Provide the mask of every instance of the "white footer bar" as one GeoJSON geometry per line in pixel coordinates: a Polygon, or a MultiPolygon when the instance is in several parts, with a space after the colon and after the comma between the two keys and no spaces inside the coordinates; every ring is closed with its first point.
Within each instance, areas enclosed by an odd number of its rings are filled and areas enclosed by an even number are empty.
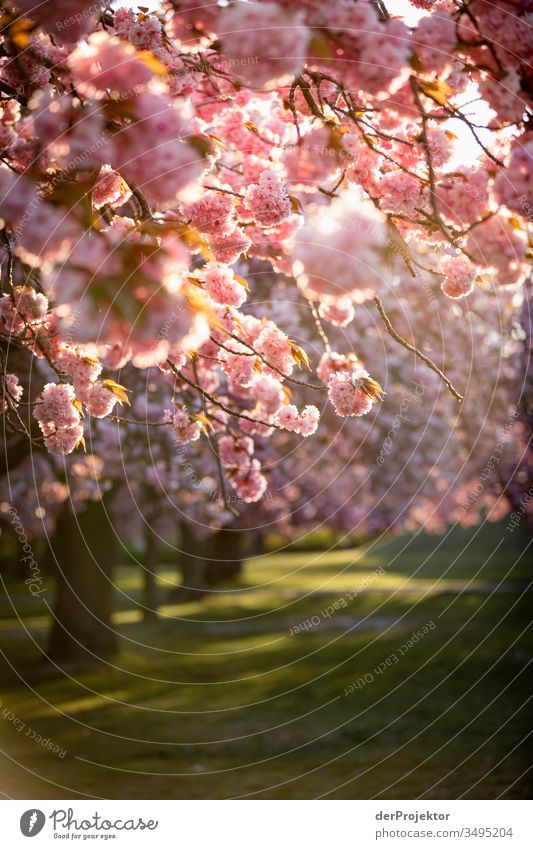
{"type": "Polygon", "coordinates": [[[298,849],[366,849],[370,847],[403,847],[407,849],[448,847],[533,849],[532,803],[527,801],[333,801],[285,801],[281,800],[219,801],[184,800],[84,801],[9,801],[0,802],[0,845],[10,849],[22,846],[35,848],[69,845],[132,847],[185,847],[189,849],[298,849]]]}

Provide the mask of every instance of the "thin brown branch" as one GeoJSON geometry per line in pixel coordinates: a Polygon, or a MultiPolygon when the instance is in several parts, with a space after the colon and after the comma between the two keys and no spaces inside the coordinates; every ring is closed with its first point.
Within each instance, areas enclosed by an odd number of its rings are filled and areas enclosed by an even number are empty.
{"type": "Polygon", "coordinates": [[[170,422],[152,421],[148,421],[136,420],[131,418],[120,416],[114,415],[110,415],[108,418],[120,424],[131,424],[139,426],[154,427],[169,427],[171,423],[170,422]]]}
{"type": "Polygon", "coordinates": [[[138,204],[141,213],[140,217],[143,222],[151,220],[152,214],[148,203],[141,190],[135,184],[129,183],[129,187],[138,204]]]}
{"type": "Polygon", "coordinates": [[[296,130],[298,143],[302,142],[301,141],[301,133],[298,119],[298,115],[295,102],[295,96],[296,90],[298,86],[298,81],[296,78],[291,85],[289,96],[289,107],[292,114],[294,123],[296,130]]]}
{"type": "Polygon", "coordinates": [[[456,244],[441,216],[437,196],[435,175],[431,145],[428,135],[427,128],[428,118],[421,101],[417,82],[414,77],[410,76],[410,83],[416,105],[420,115],[422,123],[421,134],[427,161],[429,182],[430,198],[431,205],[435,221],[438,225],[441,231],[452,244],[456,244]]]}
{"type": "MultiPolygon", "coordinates": [[[[206,435],[209,446],[215,458],[223,503],[228,510],[234,517],[238,517],[239,515],[238,511],[230,505],[227,492],[224,472],[220,458],[217,440],[212,440],[206,429],[206,435]]],[[[196,382],[199,383],[199,379],[195,360],[193,358],[192,366],[196,382]]],[[[205,398],[203,398],[203,407],[204,415],[207,415],[205,398]]]]}
{"type": "Polygon", "coordinates": [[[371,4],[375,7],[378,14],[379,19],[383,22],[389,21],[390,17],[389,13],[383,1],[384,0],[371,0],[371,4]]]}
{"type": "Polygon", "coordinates": [[[376,294],[374,301],[389,334],[397,342],[405,348],[413,353],[431,369],[438,375],[448,388],[451,394],[460,402],[464,401],[464,397],[455,388],[449,379],[435,363],[427,356],[421,352],[418,348],[407,341],[394,329],[379,297],[376,294]]]}
{"type": "Polygon", "coordinates": [[[324,328],[319,314],[312,300],[307,299],[314,319],[317,330],[324,344],[325,350],[328,355],[332,355],[332,350],[326,332],[324,328]]]}
{"type": "Polygon", "coordinates": [[[332,188],[329,190],[319,186],[318,191],[327,196],[331,198],[337,197],[336,193],[337,189],[341,186],[345,178],[346,170],[344,169],[340,177],[332,188]]]}
{"type": "MultiPolygon", "coordinates": [[[[224,332],[236,341],[249,349],[251,353],[259,358],[266,366],[274,371],[289,382],[319,391],[326,391],[325,387],[295,378],[285,373],[266,358],[260,353],[250,344],[243,340],[235,334],[223,327],[224,332]]],[[[243,353],[242,356],[248,356],[249,354],[243,353]]],[[[232,353],[238,353],[240,352],[229,351],[232,353]]]]}
{"type": "MultiPolygon", "coordinates": [[[[13,275],[14,261],[12,245],[10,238],[5,229],[2,229],[1,233],[7,256],[7,269],[6,278],[9,290],[12,292],[14,287],[13,284],[13,275]]],[[[2,286],[2,292],[3,290],[3,284],[2,286]]]]}
{"type": "Polygon", "coordinates": [[[241,193],[226,189],[214,186],[204,185],[202,187],[207,190],[229,195],[237,197],[244,199],[244,195],[241,193]]]}
{"type": "Polygon", "coordinates": [[[183,373],[179,371],[171,361],[167,359],[167,363],[175,375],[182,381],[201,394],[205,398],[222,410],[232,416],[246,420],[256,424],[262,425],[269,428],[273,428],[282,429],[276,425],[248,415],[229,407],[220,401],[198,384],[186,377],[183,373]]]}

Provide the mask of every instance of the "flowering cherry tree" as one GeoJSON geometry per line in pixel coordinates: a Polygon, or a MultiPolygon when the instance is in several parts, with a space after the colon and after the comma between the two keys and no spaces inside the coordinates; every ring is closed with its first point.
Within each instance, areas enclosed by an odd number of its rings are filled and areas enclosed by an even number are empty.
{"type": "MultiPolygon", "coordinates": [[[[224,527],[260,534],[274,529],[289,538],[325,526],[349,541],[354,533],[370,536],[396,529],[413,530],[421,526],[438,531],[451,522],[472,525],[488,510],[497,519],[507,507],[499,492],[520,442],[516,405],[523,373],[519,359],[528,353],[517,331],[511,293],[500,299],[500,310],[494,310],[491,294],[479,291],[476,303],[445,300],[439,312],[432,310],[440,285],[426,274],[423,287],[413,293],[410,274],[404,269],[385,301],[387,314],[405,337],[424,337],[425,349],[439,362],[450,351],[456,352],[448,374],[453,381],[465,380],[468,390],[462,409],[439,376],[413,353],[383,332],[370,304],[358,309],[357,330],[364,338],[367,358],[385,363],[386,403],[363,416],[339,418],[325,391],[320,400],[321,426],[313,439],[305,440],[289,429],[243,436],[230,419],[226,428],[215,426],[200,437],[199,422],[184,424],[197,432],[183,436],[181,415],[173,428],[154,424],[168,394],[167,375],[156,366],[142,371],[128,364],[122,377],[132,390],[132,408],[127,417],[90,418],[85,425],[87,453],[74,451],[68,458],[38,452],[9,469],[6,488],[27,529],[36,535],[54,533],[58,518],[70,499],[77,512],[103,497],[118,539],[141,550],[150,535],[188,555],[224,527]],[[258,502],[249,503],[228,482],[249,467],[251,455],[259,463],[268,485],[258,502]]],[[[307,304],[293,299],[293,284],[254,260],[248,270],[257,299],[252,306],[258,319],[286,314],[286,330],[318,360],[317,373],[324,383],[341,368],[360,368],[356,354],[345,353],[355,326],[322,321],[323,340],[317,337],[314,317],[307,304]]],[[[305,410],[316,388],[301,384],[292,387],[289,406],[305,410]]],[[[276,388],[276,381],[264,375],[263,390],[276,388]]]]}
{"type": "MultiPolygon", "coordinates": [[[[438,292],[428,309],[445,318],[468,302],[462,336],[487,350],[501,351],[501,328],[520,307],[522,286],[529,273],[529,235],[533,197],[531,117],[533,2],[414,2],[405,21],[382,3],[363,0],[235,2],[219,6],[165,0],[156,10],[54,0],[39,5],[19,0],[2,4],[1,127],[0,193],[2,198],[1,395],[8,446],[14,456],[72,455],[82,467],[94,455],[109,466],[105,433],[167,433],[175,451],[192,444],[214,464],[218,499],[226,510],[233,492],[244,505],[258,503],[269,489],[269,466],[262,459],[267,441],[320,439],[321,422],[365,417],[380,435],[380,415],[387,416],[387,357],[410,355],[449,396],[446,401],[458,416],[477,390],[461,345],[447,347],[445,360],[433,355],[416,300],[430,286],[438,292]],[[282,280],[308,315],[306,345],[292,335],[290,310],[259,310],[251,267],[282,280]],[[343,328],[344,351],[332,350],[326,326],[343,328]],[[155,383],[154,402],[146,402],[149,383],[155,383]]],[[[146,464],[146,455],[135,459],[137,476],[146,464]]]]}

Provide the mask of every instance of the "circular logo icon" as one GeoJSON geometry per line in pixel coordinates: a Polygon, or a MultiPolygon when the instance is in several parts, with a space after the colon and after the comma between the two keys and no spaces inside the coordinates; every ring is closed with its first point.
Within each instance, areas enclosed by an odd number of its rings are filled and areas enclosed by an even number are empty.
{"type": "Polygon", "coordinates": [[[28,837],[32,837],[36,835],[41,831],[45,824],[46,818],[44,813],[37,809],[30,809],[23,813],[20,819],[20,829],[23,835],[28,837]]]}

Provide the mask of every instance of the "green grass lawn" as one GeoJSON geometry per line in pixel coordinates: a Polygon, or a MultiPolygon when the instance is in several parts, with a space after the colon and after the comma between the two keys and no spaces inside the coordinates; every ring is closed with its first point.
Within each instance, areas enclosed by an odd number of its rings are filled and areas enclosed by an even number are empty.
{"type": "MultiPolygon", "coordinates": [[[[532,664],[530,540],[519,532],[506,533],[502,524],[436,537],[403,537],[353,550],[277,553],[248,561],[242,581],[195,603],[163,605],[158,621],[142,623],[139,605],[140,575],[132,566],[119,569],[115,623],[122,634],[120,655],[111,663],[64,677],[37,663],[48,625],[46,602],[29,597],[22,584],[11,583],[0,608],[1,673],[0,746],[3,751],[0,784],[4,796],[18,798],[426,798],[530,798],[532,786],[531,728],[532,664]],[[62,757],[31,739],[37,733],[62,750],[62,757]],[[409,646],[410,635],[430,624],[425,633],[409,646]],[[314,625],[294,633],[307,618],[314,625]],[[331,617],[322,613],[338,602],[331,617]]],[[[171,567],[162,567],[159,583],[162,597],[177,577],[171,567]]]]}

